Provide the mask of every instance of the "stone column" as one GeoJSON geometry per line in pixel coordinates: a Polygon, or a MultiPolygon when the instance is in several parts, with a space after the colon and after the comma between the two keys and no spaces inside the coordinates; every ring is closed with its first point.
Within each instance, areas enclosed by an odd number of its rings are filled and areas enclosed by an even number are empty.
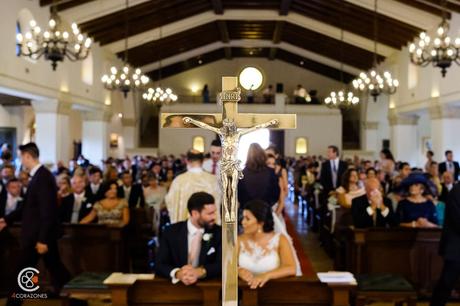
{"type": "Polygon", "coordinates": [[[457,160],[460,155],[460,137],[458,137],[458,133],[460,130],[460,108],[444,105],[436,104],[431,106],[429,110],[431,123],[431,137],[433,148],[435,154],[434,159],[439,162],[445,160],[444,154],[445,150],[452,150],[457,157],[457,160]]]}
{"type": "Polygon", "coordinates": [[[71,108],[71,103],[63,102],[56,99],[49,99],[47,100],[42,100],[32,101],[32,105],[35,112],[35,141],[40,150],[40,159],[43,164],[54,164],[61,160],[66,164],[71,157],[72,147],[72,141],[69,134],[69,116],[71,108]]]}
{"type": "Polygon", "coordinates": [[[418,141],[417,124],[419,117],[415,115],[405,115],[399,114],[392,110],[390,112],[388,117],[390,126],[390,140],[391,150],[396,160],[409,162],[411,166],[417,166],[419,154],[418,147],[418,141]]]}
{"type": "Polygon", "coordinates": [[[363,133],[363,145],[362,147],[365,151],[374,153],[374,157],[375,159],[378,154],[380,145],[378,142],[378,133],[377,133],[379,125],[379,122],[375,121],[366,121],[362,123],[363,133]]]}
{"type": "Polygon", "coordinates": [[[104,110],[88,112],[83,112],[82,148],[82,155],[95,165],[102,166],[102,160],[104,160],[108,157],[109,143],[109,136],[108,125],[112,114],[108,111],[104,110]]]}

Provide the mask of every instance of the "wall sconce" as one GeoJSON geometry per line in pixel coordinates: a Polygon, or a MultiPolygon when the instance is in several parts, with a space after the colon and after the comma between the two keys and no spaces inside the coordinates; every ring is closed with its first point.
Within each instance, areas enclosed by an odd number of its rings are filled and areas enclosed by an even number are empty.
{"type": "Polygon", "coordinates": [[[296,155],[297,154],[306,154],[308,151],[308,143],[306,138],[302,137],[296,139],[295,148],[296,155]]]}
{"type": "Polygon", "coordinates": [[[202,136],[195,136],[193,139],[192,147],[193,149],[198,151],[202,153],[204,152],[204,146],[205,148],[204,139],[202,136]]]}
{"type": "Polygon", "coordinates": [[[110,148],[118,148],[118,134],[115,133],[111,133],[110,136],[110,148]]]}

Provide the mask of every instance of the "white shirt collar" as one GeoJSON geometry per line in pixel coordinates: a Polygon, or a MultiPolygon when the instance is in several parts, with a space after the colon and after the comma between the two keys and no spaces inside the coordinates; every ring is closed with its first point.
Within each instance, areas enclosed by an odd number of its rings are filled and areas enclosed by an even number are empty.
{"type": "Polygon", "coordinates": [[[204,228],[198,228],[194,225],[192,223],[190,219],[188,219],[187,223],[187,227],[189,235],[193,236],[198,232],[204,233],[204,228]]]}
{"type": "Polygon", "coordinates": [[[188,168],[188,172],[195,173],[199,173],[203,172],[203,169],[200,167],[190,167],[192,168],[188,168]]]}
{"type": "Polygon", "coordinates": [[[77,198],[83,198],[85,194],[85,192],[81,192],[80,194],[76,193],[74,193],[74,197],[77,198]]]}
{"type": "Polygon", "coordinates": [[[20,196],[16,197],[12,196],[8,191],[7,196],[8,200],[12,201],[10,200],[16,200],[20,198],[20,196]]]}
{"type": "Polygon", "coordinates": [[[30,173],[30,177],[33,177],[38,170],[42,165],[39,163],[31,169],[29,175],[30,173]]]}

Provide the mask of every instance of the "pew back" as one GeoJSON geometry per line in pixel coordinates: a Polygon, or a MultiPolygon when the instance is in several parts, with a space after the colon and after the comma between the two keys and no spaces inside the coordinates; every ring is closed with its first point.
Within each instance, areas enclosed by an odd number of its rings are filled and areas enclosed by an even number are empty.
{"type": "MultiPolygon", "coordinates": [[[[73,277],[87,271],[96,272],[111,272],[116,271],[127,272],[128,266],[125,245],[125,230],[121,228],[107,227],[103,225],[93,224],[88,225],[70,224],[62,225],[63,234],[58,243],[61,259],[73,277]]],[[[0,279],[0,293],[6,293],[15,282],[16,276],[17,259],[19,258],[20,248],[19,242],[21,229],[19,225],[14,225],[0,232],[0,271],[6,271],[0,279]]],[[[44,275],[40,278],[46,281],[40,285],[46,286],[47,282],[50,278],[41,260],[37,268],[44,275]]]]}
{"type": "Polygon", "coordinates": [[[403,275],[407,279],[423,294],[431,292],[440,274],[442,267],[442,258],[438,254],[438,250],[441,233],[441,229],[421,229],[403,228],[381,229],[377,228],[371,229],[354,229],[350,228],[347,232],[346,245],[346,269],[357,274],[380,273],[390,273],[403,275]]]}
{"type": "MultiPolygon", "coordinates": [[[[114,281],[106,282],[112,292],[112,306],[141,305],[179,305],[183,306],[194,305],[214,306],[221,304],[221,282],[217,280],[200,281],[196,286],[185,286],[181,284],[172,285],[170,280],[159,278],[151,280],[132,280],[133,275],[122,276],[118,275],[114,281]]],[[[317,278],[298,277],[270,281],[262,288],[255,290],[249,289],[246,284],[240,283],[240,298],[243,306],[300,305],[313,305],[320,306],[325,305],[342,306],[349,305],[350,290],[354,287],[350,285],[340,285],[330,286],[319,282],[317,278]]]]}

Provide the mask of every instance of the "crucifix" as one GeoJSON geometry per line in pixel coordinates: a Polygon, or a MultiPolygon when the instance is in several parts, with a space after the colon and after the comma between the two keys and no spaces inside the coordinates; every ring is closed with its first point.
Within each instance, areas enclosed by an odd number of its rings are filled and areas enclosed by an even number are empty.
{"type": "Polygon", "coordinates": [[[244,114],[238,113],[238,102],[241,98],[241,91],[238,87],[238,77],[222,77],[222,91],[220,95],[220,101],[222,105],[222,113],[193,114],[173,113],[162,113],[161,118],[161,127],[166,128],[201,128],[215,132],[220,137],[222,145],[221,169],[220,177],[223,194],[222,205],[222,305],[231,306],[238,304],[238,256],[236,247],[238,218],[237,209],[237,181],[243,177],[240,167],[240,162],[237,157],[239,140],[244,135],[263,128],[292,129],[296,128],[296,114],[244,114]]]}

